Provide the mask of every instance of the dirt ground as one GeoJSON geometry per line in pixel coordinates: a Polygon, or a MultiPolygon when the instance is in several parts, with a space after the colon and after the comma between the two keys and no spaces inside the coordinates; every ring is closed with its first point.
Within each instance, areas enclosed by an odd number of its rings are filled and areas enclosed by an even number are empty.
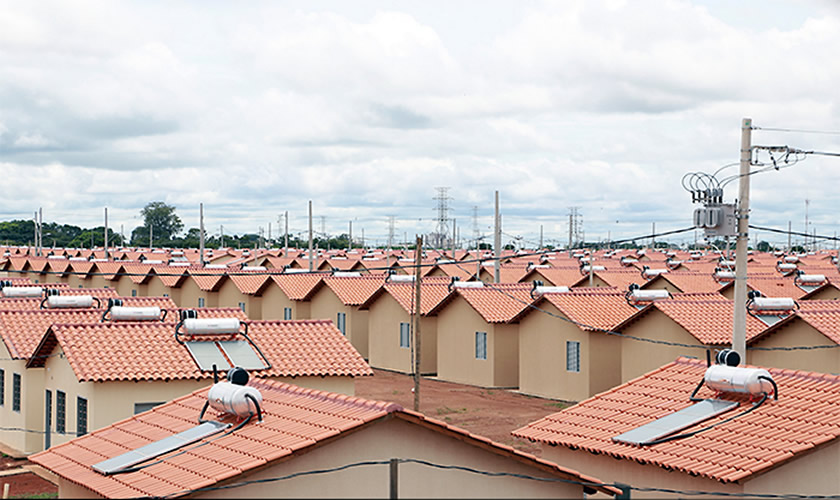
{"type": "MultiPolygon", "coordinates": [[[[420,384],[421,403],[420,410],[424,414],[523,451],[540,456],[539,447],[525,440],[512,438],[510,432],[540,418],[565,408],[566,404],[556,401],[523,395],[507,390],[487,389],[424,378],[420,384]]],[[[375,376],[356,378],[356,395],[364,398],[397,403],[408,409],[413,409],[414,397],[412,392],[413,380],[411,376],[375,369],[375,376]]]]}
{"type": "MultiPolygon", "coordinates": [[[[38,498],[43,498],[48,495],[57,496],[58,488],[56,485],[30,472],[5,476],[0,476],[0,492],[2,492],[5,484],[9,484],[9,498],[21,498],[30,497],[37,494],[38,498]]],[[[3,455],[0,459],[0,471],[4,471],[18,469],[25,465],[31,465],[26,459],[14,459],[3,455]]]]}

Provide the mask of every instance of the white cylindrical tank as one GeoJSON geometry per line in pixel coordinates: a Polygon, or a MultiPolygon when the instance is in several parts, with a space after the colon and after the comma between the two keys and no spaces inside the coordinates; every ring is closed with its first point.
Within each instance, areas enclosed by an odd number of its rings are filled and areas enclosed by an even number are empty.
{"type": "Polygon", "coordinates": [[[670,293],[666,290],[648,290],[634,289],[632,292],[632,296],[634,300],[639,301],[644,301],[660,299],[665,299],[670,297],[670,293]]]}
{"type": "Polygon", "coordinates": [[[87,308],[92,307],[94,301],[92,296],[88,295],[66,296],[54,295],[48,297],[47,304],[49,308],[87,308]]]}
{"type": "Polygon", "coordinates": [[[111,319],[114,321],[135,321],[156,320],[160,319],[161,311],[159,307],[130,307],[116,306],[111,308],[111,319]]]}
{"type": "Polygon", "coordinates": [[[24,298],[25,297],[40,297],[43,293],[43,289],[40,287],[3,287],[2,292],[4,297],[24,298]]]}
{"type": "Polygon", "coordinates": [[[777,264],[777,269],[781,271],[791,271],[797,269],[797,265],[793,263],[781,263],[777,264]]]}
{"type": "Polygon", "coordinates": [[[333,277],[361,277],[361,273],[360,272],[348,271],[337,271],[332,274],[333,277]]]}
{"type": "Polygon", "coordinates": [[[190,318],[184,320],[184,331],[188,334],[221,334],[238,333],[240,326],[240,320],[236,318],[190,318]]]}
{"type": "Polygon", "coordinates": [[[548,293],[565,293],[569,292],[569,287],[565,286],[537,286],[534,290],[534,295],[542,295],[548,293]]]}
{"type": "Polygon", "coordinates": [[[769,393],[774,389],[771,381],[758,379],[762,376],[772,380],[772,377],[767,370],[758,368],[735,367],[724,365],[712,365],[706,371],[704,377],[705,385],[712,389],[723,392],[735,392],[755,394],[769,393]]]}
{"type": "Polygon", "coordinates": [[[647,277],[652,277],[668,273],[668,269],[646,269],[643,271],[643,275],[647,277]]]}
{"type": "Polygon", "coordinates": [[[591,272],[590,271],[590,267],[593,272],[600,271],[604,271],[606,270],[605,266],[599,265],[589,266],[591,265],[585,265],[583,266],[582,267],[582,272],[587,273],[591,272]]]}
{"type": "Polygon", "coordinates": [[[798,280],[802,283],[821,283],[825,281],[825,275],[819,274],[813,274],[811,275],[807,274],[803,274],[798,276],[798,280]]]}
{"type": "Polygon", "coordinates": [[[718,279],[735,279],[736,277],[736,273],[732,271],[717,271],[714,276],[718,279]]]}
{"type": "Polygon", "coordinates": [[[268,269],[264,266],[243,266],[241,270],[244,271],[265,271],[268,269]]]}
{"type": "Polygon", "coordinates": [[[765,310],[786,311],[795,308],[795,302],[793,298],[787,298],[783,297],[777,298],[757,297],[753,299],[752,306],[754,310],[765,310]]]}
{"type": "Polygon", "coordinates": [[[724,260],[726,259],[719,261],[720,266],[734,268],[736,264],[737,263],[733,260],[724,260]]]}
{"type": "Polygon", "coordinates": [[[211,387],[208,392],[208,401],[210,406],[217,411],[233,414],[243,418],[257,413],[257,409],[253,401],[247,398],[246,395],[250,395],[256,399],[260,405],[262,402],[262,397],[259,391],[253,387],[238,385],[227,382],[218,382],[211,387]]]}
{"type": "Polygon", "coordinates": [[[453,281],[452,284],[453,288],[483,288],[484,283],[480,281],[453,281]]]}
{"type": "Polygon", "coordinates": [[[798,256],[793,255],[789,255],[784,257],[784,261],[788,263],[797,263],[799,260],[798,256]]]}

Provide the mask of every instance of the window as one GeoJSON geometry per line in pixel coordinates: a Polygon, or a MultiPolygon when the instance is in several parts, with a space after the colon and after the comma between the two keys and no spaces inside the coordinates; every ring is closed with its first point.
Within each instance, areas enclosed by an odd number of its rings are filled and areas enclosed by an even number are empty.
{"type": "Polygon", "coordinates": [[[199,298],[198,299],[198,307],[201,308],[205,307],[205,298],[201,297],[199,298]]]}
{"type": "Polygon", "coordinates": [[[487,359],[487,336],[486,332],[475,332],[475,355],[476,359],[487,359]]]}
{"type": "Polygon", "coordinates": [[[87,434],[87,420],[88,416],[87,399],[78,396],[77,401],[77,422],[76,426],[77,428],[76,435],[81,436],[87,434]]]}
{"type": "Polygon", "coordinates": [[[136,289],[132,289],[131,291],[131,295],[132,297],[136,297],[137,295],[137,291],[136,289]]]}
{"type": "Polygon", "coordinates": [[[339,312],[338,314],[337,312],[337,327],[340,332],[344,335],[346,336],[346,313],[339,312]]]}
{"type": "Polygon", "coordinates": [[[238,304],[241,311],[244,313],[245,311],[246,306],[244,302],[239,302],[238,304]]]}
{"type": "Polygon", "coordinates": [[[0,370],[0,406],[4,406],[5,404],[5,370],[1,369],[0,370]]]}
{"type": "Polygon", "coordinates": [[[163,296],[164,297],[169,297],[169,294],[168,293],[164,293],[163,296]]]}
{"type": "Polygon", "coordinates": [[[66,430],[66,395],[63,391],[57,390],[56,393],[56,431],[61,434],[65,434],[66,430]]]}
{"type": "Polygon", "coordinates": [[[284,320],[292,320],[292,308],[288,307],[285,307],[284,310],[284,320]]]}
{"type": "Polygon", "coordinates": [[[152,402],[148,403],[134,403],[134,414],[136,415],[150,410],[164,403],[162,402],[152,402]]]}
{"type": "Polygon", "coordinates": [[[109,285],[104,285],[103,287],[104,289],[108,289],[109,287],[109,285]]]}
{"type": "Polygon", "coordinates": [[[400,325],[400,348],[410,348],[410,327],[409,323],[401,322],[400,325]]]}
{"type": "Polygon", "coordinates": [[[13,377],[13,393],[12,410],[16,412],[20,412],[21,402],[21,375],[14,372],[13,377]]]}
{"type": "Polygon", "coordinates": [[[82,287],[83,289],[83,285],[79,284],[78,287],[79,288],[81,289],[82,287]]]}
{"type": "Polygon", "coordinates": [[[566,341],[566,369],[570,372],[580,372],[580,343],[577,341],[566,341]]]}

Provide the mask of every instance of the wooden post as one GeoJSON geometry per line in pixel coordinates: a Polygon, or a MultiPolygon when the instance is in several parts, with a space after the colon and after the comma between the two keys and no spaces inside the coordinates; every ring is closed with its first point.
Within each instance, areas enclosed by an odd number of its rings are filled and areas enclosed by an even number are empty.
{"type": "Polygon", "coordinates": [[[395,499],[399,498],[398,489],[398,471],[399,459],[392,458],[389,465],[390,479],[389,483],[390,485],[390,498],[395,499]]]}
{"type": "Polygon", "coordinates": [[[415,263],[415,304],[413,312],[414,314],[414,349],[415,353],[414,366],[414,411],[420,412],[420,377],[421,355],[421,338],[420,333],[421,309],[421,264],[423,240],[422,236],[416,236],[415,263]]]}

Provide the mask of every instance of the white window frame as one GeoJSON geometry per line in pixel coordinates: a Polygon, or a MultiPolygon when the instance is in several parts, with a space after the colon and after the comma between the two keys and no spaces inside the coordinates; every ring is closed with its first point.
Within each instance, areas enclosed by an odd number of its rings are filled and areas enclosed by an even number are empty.
{"type": "Polygon", "coordinates": [[[566,341],[566,368],[567,372],[580,373],[580,341],[566,341]]]}
{"type": "Polygon", "coordinates": [[[293,319],[292,318],[292,308],[290,307],[284,307],[284,320],[288,321],[293,319]]]}
{"type": "Polygon", "coordinates": [[[481,360],[487,360],[487,333],[478,331],[475,334],[475,358],[481,360]]]}
{"type": "Polygon", "coordinates": [[[411,344],[411,334],[410,323],[400,322],[400,335],[399,340],[401,348],[410,348],[411,344]]]}
{"type": "Polygon", "coordinates": [[[198,307],[201,308],[205,307],[205,298],[203,297],[199,297],[198,300],[198,307]]]}
{"type": "Polygon", "coordinates": [[[337,325],[336,325],[338,329],[342,334],[346,336],[346,313],[342,312],[338,312],[337,315],[337,325]]]}

